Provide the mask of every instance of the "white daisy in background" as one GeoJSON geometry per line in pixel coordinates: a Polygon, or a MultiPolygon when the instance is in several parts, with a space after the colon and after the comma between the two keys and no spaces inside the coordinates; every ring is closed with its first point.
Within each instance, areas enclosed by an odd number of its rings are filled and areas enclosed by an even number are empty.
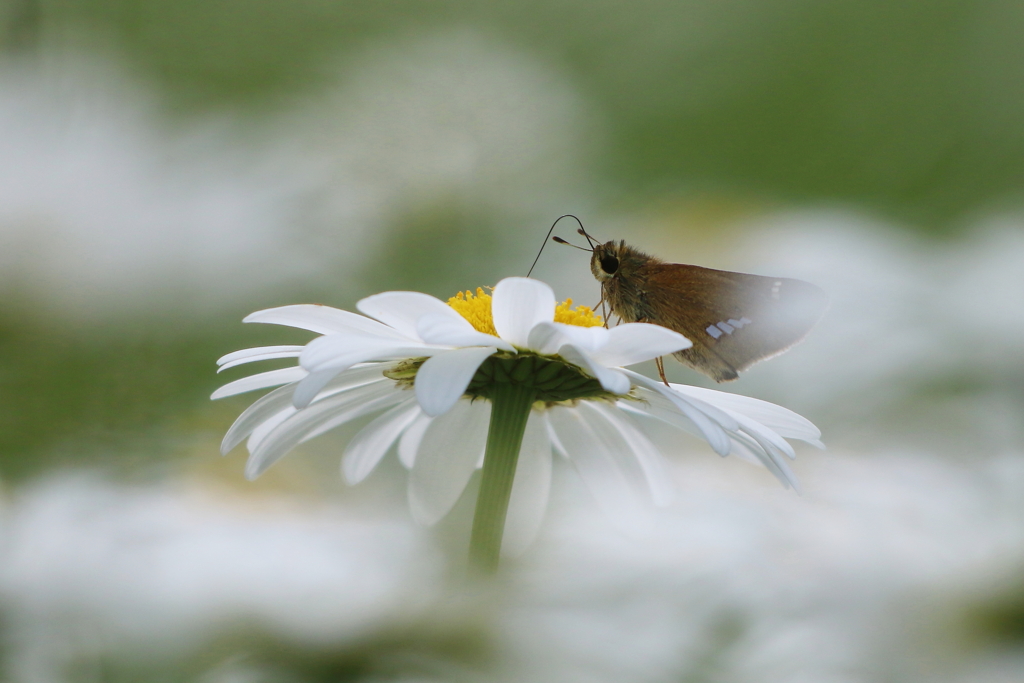
{"type": "Polygon", "coordinates": [[[252,348],[229,354],[218,361],[221,370],[257,360],[296,357],[299,365],[250,376],[227,384],[211,396],[215,399],[281,384],[242,413],[222,440],[223,454],[247,439],[246,476],[254,479],[296,445],[360,417],[380,413],[347,444],[341,469],[350,484],[363,480],[396,442],[399,459],[409,470],[409,503],[416,521],[433,525],[453,507],[476,468],[484,467],[471,545],[484,565],[496,566],[499,551],[514,555],[530,544],[542,521],[549,494],[553,451],[571,461],[599,503],[617,505],[641,495],[661,506],[671,501],[673,490],[664,459],[644,430],[651,417],[703,438],[722,456],[734,453],[761,462],[787,486],[797,483],[784,458],[795,456],[787,438],[820,445],[818,428],[790,410],[756,399],[683,385],[668,386],[622,367],[688,348],[692,343],[678,333],[652,324],[630,323],[607,329],[589,308],[557,303],[548,285],[523,277],[500,281],[490,296],[481,289],[452,297],[448,303],[419,292],[386,292],[361,300],[356,306],[365,316],[320,305],[295,305],[255,312],[244,321],[288,325],[322,334],[306,345],[252,348]]]}

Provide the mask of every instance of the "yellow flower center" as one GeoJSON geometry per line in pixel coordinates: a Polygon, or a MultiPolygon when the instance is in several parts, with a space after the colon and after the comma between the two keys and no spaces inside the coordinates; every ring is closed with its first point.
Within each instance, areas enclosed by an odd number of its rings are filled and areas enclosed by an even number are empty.
{"type": "Polygon", "coordinates": [[[592,327],[604,325],[601,317],[594,312],[590,307],[580,305],[573,309],[573,302],[571,298],[567,298],[565,302],[556,305],[554,318],[554,322],[562,323],[584,327],[592,327]]]}
{"type": "MultiPolygon", "coordinates": [[[[493,322],[491,306],[492,297],[481,288],[477,288],[475,293],[470,291],[460,292],[448,300],[448,304],[467,320],[478,331],[488,334],[497,335],[493,322]]],[[[564,302],[556,305],[554,320],[556,322],[585,327],[599,326],[603,324],[603,319],[587,306],[578,306],[573,308],[571,297],[564,302]]]]}
{"type": "Polygon", "coordinates": [[[492,297],[481,288],[477,287],[475,295],[472,291],[459,292],[448,300],[448,304],[467,320],[468,320],[477,331],[497,336],[493,321],[491,306],[492,297]]]}

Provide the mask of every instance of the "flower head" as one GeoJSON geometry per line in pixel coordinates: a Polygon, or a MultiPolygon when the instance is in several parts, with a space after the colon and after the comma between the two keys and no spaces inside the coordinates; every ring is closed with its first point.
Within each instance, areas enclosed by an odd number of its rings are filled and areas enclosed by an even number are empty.
{"type": "Polygon", "coordinates": [[[539,526],[548,497],[552,450],[569,458],[600,502],[633,497],[639,488],[660,505],[670,501],[672,489],[663,458],[644,430],[644,418],[653,418],[702,437],[722,456],[734,452],[759,460],[787,485],[796,483],[782,456],[794,457],[786,437],[818,443],[819,432],[811,423],[786,409],[753,399],[676,384],[669,387],[622,367],[688,348],[692,344],[679,333],[651,324],[631,323],[607,329],[589,308],[557,303],[550,287],[536,280],[510,277],[498,283],[490,296],[483,291],[461,293],[446,302],[418,292],[386,292],[363,299],[356,305],[361,315],[324,306],[298,305],[258,311],[244,320],[297,327],[322,334],[305,346],[277,346],[243,350],[220,358],[221,369],[258,360],[296,356],[299,365],[235,380],[213,393],[215,398],[281,385],[255,402],[232,425],[221,444],[224,454],[246,439],[250,454],[245,474],[253,479],[296,445],[360,417],[378,413],[348,444],[342,459],[344,476],[353,483],[363,480],[396,442],[399,460],[411,470],[408,500],[417,521],[435,523],[453,507],[474,470],[482,464],[495,396],[514,389],[526,408],[512,487],[504,549],[511,552],[526,546],[539,526]]]}

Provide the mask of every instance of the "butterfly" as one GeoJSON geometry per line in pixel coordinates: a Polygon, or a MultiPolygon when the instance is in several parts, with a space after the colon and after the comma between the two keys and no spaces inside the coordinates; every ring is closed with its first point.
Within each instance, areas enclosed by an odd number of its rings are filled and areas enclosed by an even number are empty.
{"type": "MultiPolygon", "coordinates": [[[[828,308],[828,296],[815,285],[796,279],[761,276],[666,262],[619,241],[592,243],[591,271],[601,285],[602,299],[622,321],[653,323],[681,333],[693,343],[692,347],[673,354],[679,361],[719,382],[736,380],[741,372],[757,362],[780,354],[802,340],[828,308]]],[[[659,371],[664,381],[664,371],[659,358],[659,371]]],[[[581,228],[579,232],[590,241],[591,237],[581,228]]]]}

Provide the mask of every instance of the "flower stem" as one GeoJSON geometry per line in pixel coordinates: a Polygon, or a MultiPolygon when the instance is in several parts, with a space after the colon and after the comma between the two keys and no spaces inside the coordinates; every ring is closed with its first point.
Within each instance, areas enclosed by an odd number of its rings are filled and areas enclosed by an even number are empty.
{"type": "Polygon", "coordinates": [[[495,382],[491,395],[492,407],[482,475],[475,511],[469,551],[471,564],[483,573],[492,574],[497,570],[506,517],[521,444],[536,392],[533,387],[509,382],[495,382]]]}

